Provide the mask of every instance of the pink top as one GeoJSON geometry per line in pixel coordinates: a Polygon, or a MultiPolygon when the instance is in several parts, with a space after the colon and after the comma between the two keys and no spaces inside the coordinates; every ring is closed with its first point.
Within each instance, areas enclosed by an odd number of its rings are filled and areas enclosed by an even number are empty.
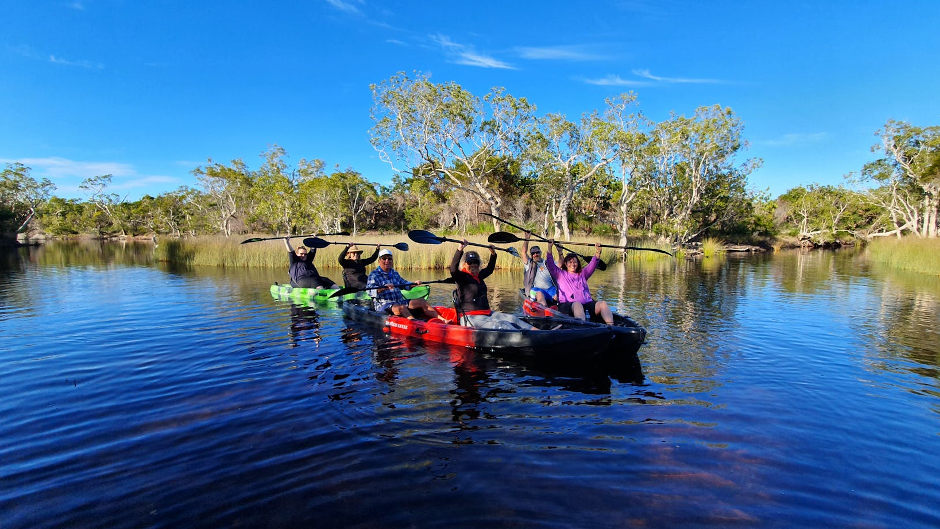
{"type": "Polygon", "coordinates": [[[552,255],[551,248],[549,248],[546,257],[546,265],[550,274],[557,284],[559,291],[559,302],[571,302],[576,301],[583,304],[593,301],[587,282],[587,279],[592,275],[596,268],[598,261],[598,257],[594,256],[587,265],[583,267],[580,273],[572,273],[558,267],[555,263],[552,255]]]}

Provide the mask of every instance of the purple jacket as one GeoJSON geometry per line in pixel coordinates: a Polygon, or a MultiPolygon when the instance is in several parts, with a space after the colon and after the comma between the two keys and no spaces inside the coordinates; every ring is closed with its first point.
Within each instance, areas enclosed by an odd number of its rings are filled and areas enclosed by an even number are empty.
{"type": "Polygon", "coordinates": [[[558,287],[559,291],[559,303],[576,301],[583,304],[593,301],[587,282],[587,280],[593,273],[597,267],[598,257],[593,257],[589,263],[582,268],[581,272],[577,274],[569,272],[558,267],[555,263],[552,255],[551,248],[549,248],[545,260],[548,270],[558,287]]]}

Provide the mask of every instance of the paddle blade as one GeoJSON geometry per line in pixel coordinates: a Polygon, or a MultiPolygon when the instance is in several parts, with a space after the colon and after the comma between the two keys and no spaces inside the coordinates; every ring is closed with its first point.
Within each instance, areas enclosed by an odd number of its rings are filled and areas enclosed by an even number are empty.
{"type": "Polygon", "coordinates": [[[401,243],[396,243],[393,247],[400,251],[407,251],[409,250],[409,246],[408,244],[404,242],[399,242],[401,243]]]}
{"type": "Polygon", "coordinates": [[[329,233],[321,233],[315,234],[318,236],[346,236],[350,235],[349,232],[345,231],[339,231],[341,232],[329,233]]]}
{"type": "Polygon", "coordinates": [[[501,231],[490,234],[487,239],[489,243],[500,244],[504,244],[517,242],[521,239],[512,233],[506,232],[501,231]]]}
{"type": "Polygon", "coordinates": [[[240,244],[244,244],[258,242],[260,241],[269,240],[269,238],[250,238],[241,242],[240,244]]]}
{"type": "Polygon", "coordinates": [[[598,259],[597,268],[598,269],[602,271],[606,270],[608,266],[602,259],[598,259]]]}
{"type": "Polygon", "coordinates": [[[303,244],[311,248],[325,248],[331,244],[327,241],[318,237],[312,237],[303,239],[303,244]]]}
{"type": "Polygon", "coordinates": [[[432,233],[424,230],[412,230],[408,232],[408,238],[417,243],[424,244],[441,244],[443,241],[432,233]]]}
{"type": "Polygon", "coordinates": [[[521,256],[515,247],[509,247],[505,250],[515,257],[520,258],[521,258],[521,256]]]}
{"type": "Polygon", "coordinates": [[[329,298],[334,298],[361,291],[362,290],[352,287],[345,287],[334,292],[330,294],[329,298]]]}

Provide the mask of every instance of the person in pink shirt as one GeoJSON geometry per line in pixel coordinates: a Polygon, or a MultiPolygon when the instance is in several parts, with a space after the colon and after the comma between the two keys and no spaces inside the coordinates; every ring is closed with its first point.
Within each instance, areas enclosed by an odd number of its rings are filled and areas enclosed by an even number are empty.
{"type": "Polygon", "coordinates": [[[594,301],[588,288],[587,280],[595,271],[601,252],[601,246],[596,242],[596,253],[589,263],[582,269],[580,261],[576,254],[570,253],[563,258],[562,267],[557,266],[553,259],[552,248],[555,244],[553,238],[549,242],[546,264],[548,270],[558,287],[559,309],[564,312],[580,319],[589,319],[589,317],[598,316],[607,324],[613,324],[613,316],[611,310],[605,301],[594,301]]]}

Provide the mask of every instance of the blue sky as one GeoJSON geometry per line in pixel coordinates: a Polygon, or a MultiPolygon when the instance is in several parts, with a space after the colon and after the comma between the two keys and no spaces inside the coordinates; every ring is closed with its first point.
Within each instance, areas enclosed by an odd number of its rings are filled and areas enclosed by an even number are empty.
{"type": "Polygon", "coordinates": [[[238,158],[257,168],[260,154],[274,143],[286,148],[292,164],[304,157],[358,170],[372,181],[387,183],[393,174],[369,145],[371,95],[369,87],[400,71],[429,73],[434,82],[455,81],[480,96],[495,85],[535,103],[539,113],[560,112],[572,120],[604,105],[604,98],[629,90],[637,92],[641,109],[650,119],[665,120],[672,111],[690,116],[698,106],[717,104],[731,107],[744,122],[749,156],[762,158],[765,165],[750,177],[751,187],[777,195],[801,183],[842,184],[842,177],[873,158],[874,133],[889,117],[924,126],[940,124],[940,1],[645,1],[434,2],[358,0],[316,0],[293,2],[74,0],[5,1],[0,6],[5,28],[0,37],[0,162],[20,161],[56,184],[58,196],[83,197],[77,186],[84,177],[113,173],[113,190],[132,199],[196,183],[190,172],[210,159],[225,162],[238,158]]]}

